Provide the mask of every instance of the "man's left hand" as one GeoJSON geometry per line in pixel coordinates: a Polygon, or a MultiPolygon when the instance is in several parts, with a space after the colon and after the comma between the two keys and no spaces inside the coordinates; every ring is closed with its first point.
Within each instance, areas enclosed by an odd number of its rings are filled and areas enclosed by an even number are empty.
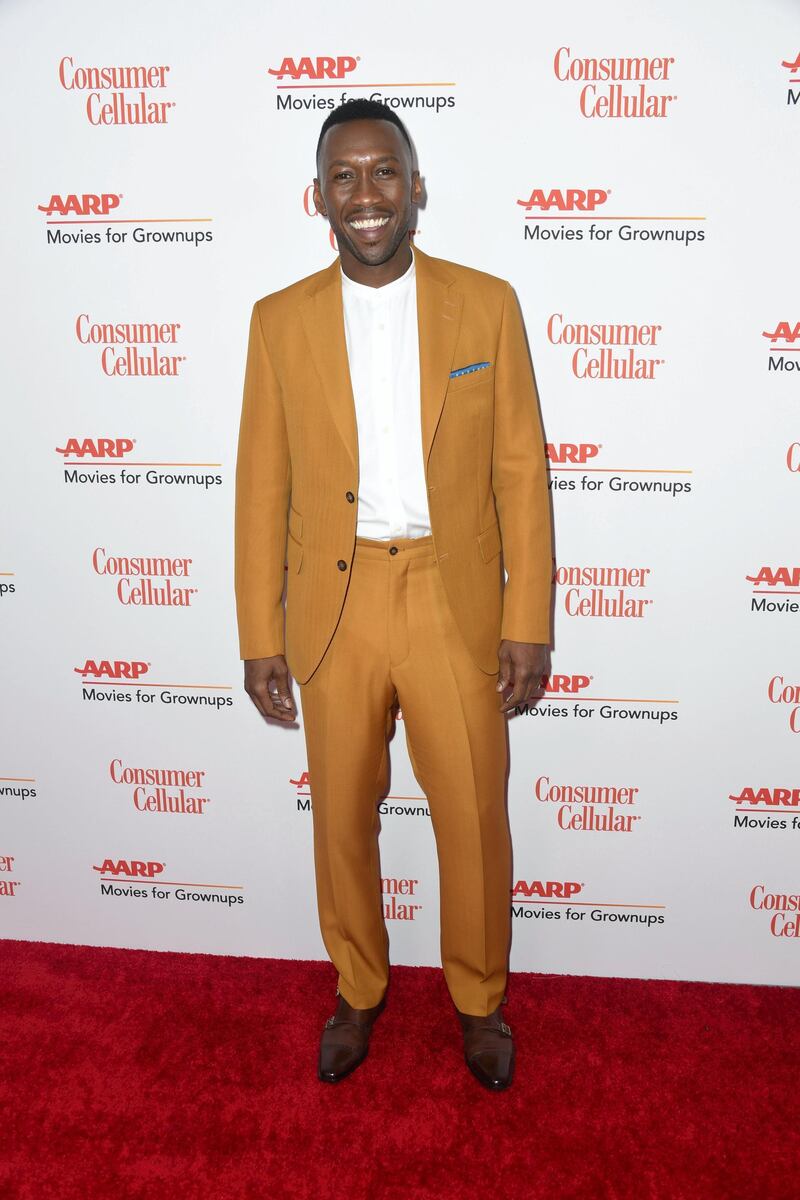
{"type": "Polygon", "coordinates": [[[504,639],[500,644],[498,654],[500,671],[496,691],[503,692],[510,686],[513,694],[501,705],[501,713],[509,712],[517,706],[527,703],[540,690],[547,672],[547,659],[549,646],[542,644],[512,641],[504,639]]]}

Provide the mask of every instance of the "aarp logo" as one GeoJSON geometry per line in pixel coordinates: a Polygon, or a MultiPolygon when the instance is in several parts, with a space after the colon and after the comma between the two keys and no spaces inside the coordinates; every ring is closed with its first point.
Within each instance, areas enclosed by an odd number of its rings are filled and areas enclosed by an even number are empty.
{"type": "Polygon", "coordinates": [[[319,56],[315,57],[305,56],[297,58],[285,57],[278,68],[269,67],[267,72],[279,82],[289,79],[295,82],[302,80],[316,81],[331,80],[342,80],[355,69],[361,56],[345,56],[319,56]]]}

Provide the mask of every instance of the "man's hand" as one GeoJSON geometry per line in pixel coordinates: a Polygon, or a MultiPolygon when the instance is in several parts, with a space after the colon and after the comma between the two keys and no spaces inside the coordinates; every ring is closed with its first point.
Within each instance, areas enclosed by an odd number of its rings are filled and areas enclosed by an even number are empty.
{"type": "Polygon", "coordinates": [[[244,684],[245,690],[261,714],[266,718],[274,718],[285,723],[296,721],[296,707],[290,690],[288,668],[283,654],[270,657],[244,661],[244,684]]]}
{"type": "Polygon", "coordinates": [[[539,691],[547,671],[547,658],[549,647],[543,644],[511,641],[503,639],[498,652],[500,671],[496,690],[501,693],[508,687],[512,688],[512,695],[502,704],[500,712],[505,713],[522,704],[526,703],[539,691]]]}

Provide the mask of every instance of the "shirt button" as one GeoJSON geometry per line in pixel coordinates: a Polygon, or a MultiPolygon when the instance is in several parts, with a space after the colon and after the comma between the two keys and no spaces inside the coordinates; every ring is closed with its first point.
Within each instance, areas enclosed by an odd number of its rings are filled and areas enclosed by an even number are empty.
{"type": "Polygon", "coordinates": [[[389,550],[390,554],[394,555],[398,553],[398,549],[396,546],[392,546],[389,550]]]}
{"type": "Polygon", "coordinates": [[[346,498],[348,502],[353,503],[355,499],[354,495],[351,491],[347,491],[346,494],[346,498]]]}
{"type": "Polygon", "coordinates": [[[337,565],[340,571],[345,571],[347,568],[347,564],[345,560],[339,559],[337,565]]]}

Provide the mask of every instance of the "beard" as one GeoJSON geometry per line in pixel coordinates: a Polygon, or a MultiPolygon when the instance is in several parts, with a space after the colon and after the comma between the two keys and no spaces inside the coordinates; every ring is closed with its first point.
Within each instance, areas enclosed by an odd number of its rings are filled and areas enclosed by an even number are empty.
{"type": "Polygon", "coordinates": [[[403,242],[407,241],[411,222],[410,214],[406,214],[405,220],[401,221],[386,247],[379,244],[363,246],[352,240],[349,235],[345,224],[334,231],[340,251],[342,245],[346,246],[350,254],[359,262],[368,266],[378,266],[392,259],[403,242]]]}

